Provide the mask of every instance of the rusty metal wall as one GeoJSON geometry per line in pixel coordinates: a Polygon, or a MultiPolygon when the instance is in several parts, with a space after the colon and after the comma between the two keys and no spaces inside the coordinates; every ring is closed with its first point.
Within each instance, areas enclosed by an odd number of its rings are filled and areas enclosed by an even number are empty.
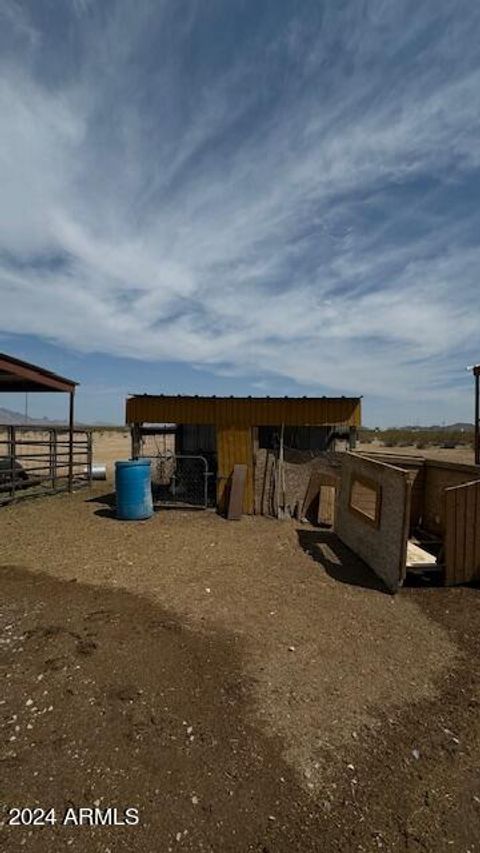
{"type": "Polygon", "coordinates": [[[359,398],[229,398],[143,395],[126,399],[126,423],[168,423],[232,425],[239,426],[284,425],[305,425],[340,424],[348,426],[361,426],[361,402],[359,398]]]}
{"type": "Polygon", "coordinates": [[[231,427],[224,428],[220,427],[217,430],[218,477],[217,484],[217,505],[221,511],[225,511],[228,494],[228,487],[235,463],[247,465],[247,475],[245,487],[243,506],[243,512],[249,514],[254,512],[253,461],[252,432],[251,428],[231,427]]]}

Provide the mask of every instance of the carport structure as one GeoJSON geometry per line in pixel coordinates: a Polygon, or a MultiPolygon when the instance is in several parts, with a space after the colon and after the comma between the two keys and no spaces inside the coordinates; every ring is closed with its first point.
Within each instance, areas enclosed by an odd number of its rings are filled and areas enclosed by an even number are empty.
{"type": "Polygon", "coordinates": [[[0,436],[0,446],[7,449],[6,455],[2,455],[0,503],[4,503],[17,497],[17,489],[32,486],[38,487],[36,492],[55,491],[65,487],[71,492],[73,488],[76,467],[87,467],[86,476],[90,480],[91,464],[91,433],[87,430],[74,430],[74,410],[76,382],[58,375],[42,367],[26,362],[4,353],[0,353],[0,393],[64,393],[69,395],[68,427],[37,426],[26,424],[7,424],[0,428],[7,437],[0,436]],[[34,438],[24,436],[27,431],[34,434],[34,438]],[[23,462],[28,463],[25,471],[23,462]],[[47,433],[48,438],[42,438],[47,433]]]}

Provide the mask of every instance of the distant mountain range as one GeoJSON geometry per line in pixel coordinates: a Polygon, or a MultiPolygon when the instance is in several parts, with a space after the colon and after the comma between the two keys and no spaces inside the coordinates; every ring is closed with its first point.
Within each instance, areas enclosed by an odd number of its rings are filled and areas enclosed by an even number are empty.
{"type": "Polygon", "coordinates": [[[0,424],[5,425],[46,425],[44,426],[53,425],[57,425],[61,422],[51,420],[47,418],[36,418],[24,417],[26,415],[6,408],[0,407],[0,424]]]}
{"type": "MultiPolygon", "coordinates": [[[[451,424],[447,424],[426,426],[421,426],[417,425],[413,426],[403,426],[397,428],[407,431],[443,431],[447,432],[462,431],[473,431],[475,426],[471,423],[461,422],[451,424]]],[[[386,429],[392,429],[391,427],[386,429]]]]}
{"type": "MultiPolygon", "coordinates": [[[[21,413],[4,407],[0,407],[0,425],[37,426],[45,426],[46,428],[56,426],[65,426],[68,420],[53,420],[46,417],[40,418],[32,418],[21,413]]],[[[92,424],[85,424],[75,420],[75,425],[80,428],[88,426],[103,426],[107,427],[116,425],[107,424],[100,422],[96,422],[92,424]]]]}
{"type": "MultiPolygon", "coordinates": [[[[384,427],[379,430],[381,432],[396,430],[396,431],[413,432],[425,432],[429,431],[436,432],[474,432],[474,424],[465,422],[457,422],[452,424],[432,425],[428,426],[422,425],[412,425],[400,426],[384,427]]],[[[376,428],[369,427],[365,427],[362,428],[371,431],[376,431],[376,428]]]]}
{"type": "MultiPolygon", "coordinates": [[[[13,425],[50,426],[64,426],[67,420],[59,421],[52,420],[46,417],[42,418],[35,418],[27,417],[23,414],[6,408],[0,407],[0,425],[13,425]]],[[[447,425],[417,426],[390,427],[385,429],[395,429],[409,431],[443,431],[447,432],[462,431],[470,432],[474,430],[474,424],[465,422],[459,422],[447,425]]],[[[124,425],[118,424],[110,424],[96,421],[88,426],[122,427],[124,425]]],[[[87,426],[86,424],[76,421],[76,426],[81,427],[87,426]]],[[[371,430],[374,428],[368,427],[362,427],[367,430],[371,430]]]]}

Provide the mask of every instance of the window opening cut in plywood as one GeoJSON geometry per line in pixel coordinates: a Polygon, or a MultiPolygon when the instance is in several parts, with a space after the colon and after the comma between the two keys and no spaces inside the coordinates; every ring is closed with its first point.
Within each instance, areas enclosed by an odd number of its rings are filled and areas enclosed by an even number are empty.
{"type": "Polygon", "coordinates": [[[373,480],[355,475],[351,480],[350,487],[349,510],[366,522],[376,527],[380,525],[381,499],[381,488],[380,484],[373,480]]]}

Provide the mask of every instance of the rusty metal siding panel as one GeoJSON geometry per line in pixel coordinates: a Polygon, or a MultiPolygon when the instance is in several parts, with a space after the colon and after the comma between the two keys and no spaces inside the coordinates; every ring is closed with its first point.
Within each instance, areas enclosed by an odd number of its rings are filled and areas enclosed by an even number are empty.
{"type": "Polygon", "coordinates": [[[253,513],[253,456],[251,432],[251,428],[243,428],[235,426],[222,427],[217,430],[218,476],[217,502],[220,509],[226,509],[226,489],[235,464],[247,464],[247,476],[245,486],[243,509],[244,513],[253,513]]]}
{"type": "Polygon", "coordinates": [[[307,425],[340,424],[348,426],[361,426],[361,406],[359,398],[218,398],[151,396],[144,395],[127,399],[126,418],[127,423],[141,422],[160,423],[206,423],[222,425],[254,426],[283,424],[288,425],[307,425]]]}

